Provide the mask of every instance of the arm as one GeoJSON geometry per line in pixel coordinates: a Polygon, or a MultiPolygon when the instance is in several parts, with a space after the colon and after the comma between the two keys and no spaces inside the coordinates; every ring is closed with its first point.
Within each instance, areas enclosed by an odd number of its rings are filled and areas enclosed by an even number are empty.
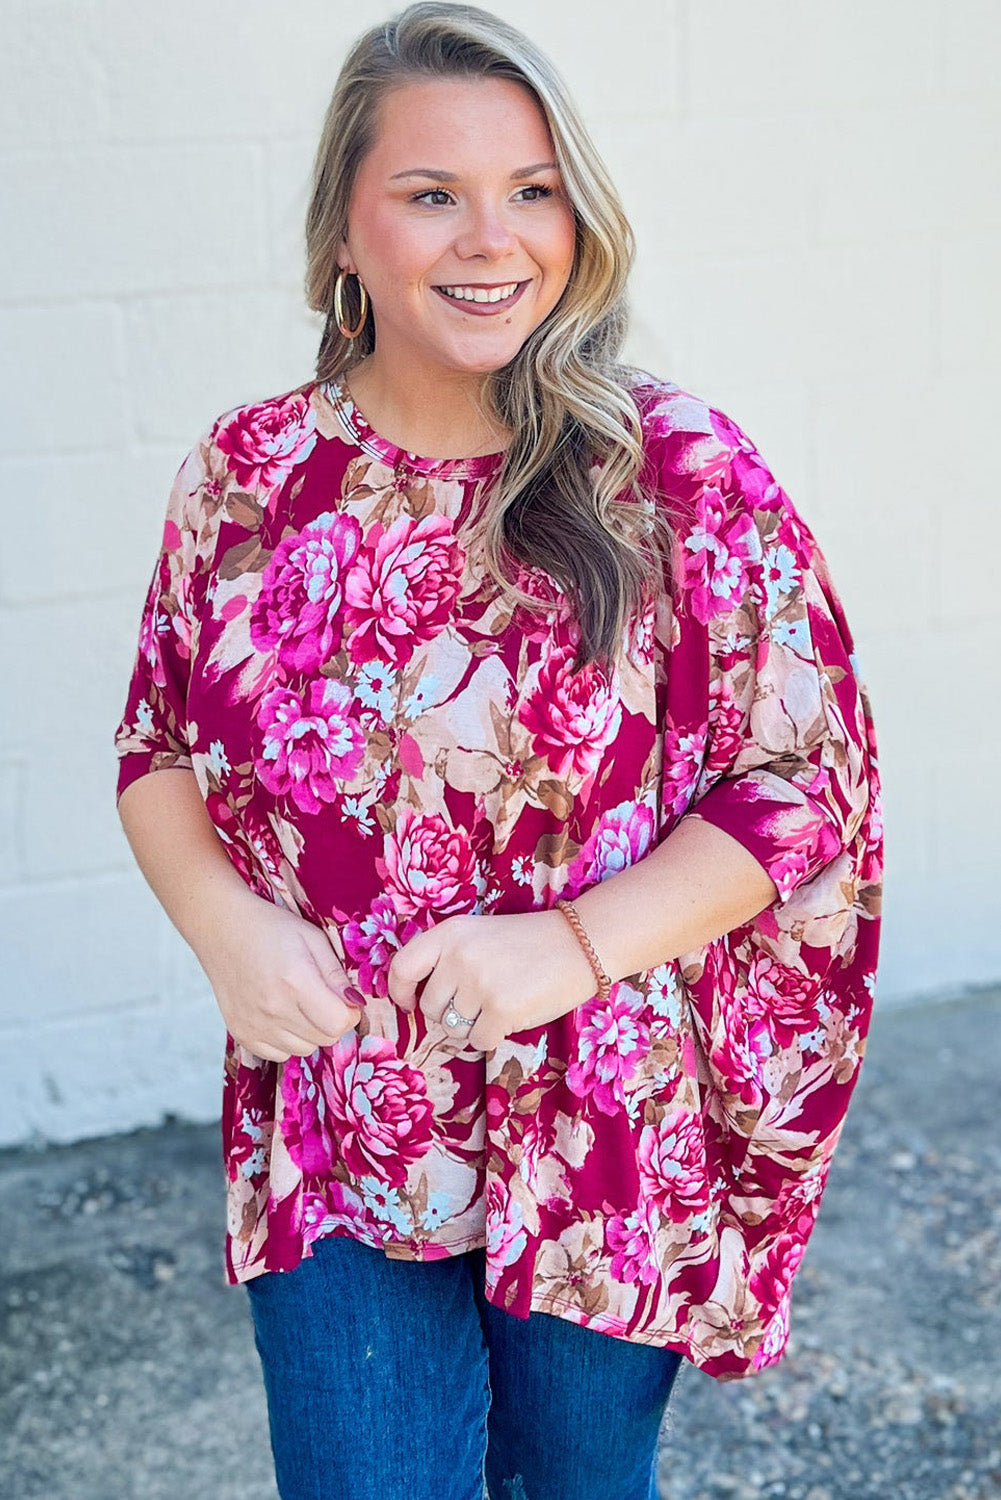
{"type": "Polygon", "coordinates": [[[751,919],[778,898],[776,885],[761,865],[736,839],[693,813],[683,818],[667,838],[640,861],[581,893],[574,902],[606,973],[614,981],[660,964],[698,948],[751,919]]]}
{"type": "Polygon", "coordinates": [[[237,920],[241,909],[247,912],[260,903],[231,862],[209,816],[192,770],[184,766],[143,774],[125,787],[118,801],[119,817],[136,861],[149,886],[174,925],[205,967],[211,941],[222,920],[224,907],[237,920]]]}
{"type": "Polygon", "coordinates": [[[141,613],[137,646],[123,714],[113,737],[118,758],[117,808],[124,831],[142,874],[172,922],[203,965],[223,905],[248,910],[256,899],[230,860],[210,818],[193,771],[187,728],[187,704],[192,644],[197,624],[196,583],[211,548],[209,517],[204,502],[215,423],[204,432],[180,464],[170,490],[160,544],[141,613]]]}

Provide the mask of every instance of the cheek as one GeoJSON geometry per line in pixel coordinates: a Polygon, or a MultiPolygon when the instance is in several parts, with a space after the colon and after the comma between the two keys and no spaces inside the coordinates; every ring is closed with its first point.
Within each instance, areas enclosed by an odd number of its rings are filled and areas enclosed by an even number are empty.
{"type": "Polygon", "coordinates": [[[573,265],[576,247],[575,227],[571,216],[569,223],[563,220],[553,225],[545,246],[546,264],[551,268],[554,279],[564,286],[569,279],[573,265]]]}
{"type": "Polygon", "coordinates": [[[438,257],[440,235],[431,223],[411,222],[402,225],[398,219],[388,215],[384,217],[373,216],[366,226],[364,244],[359,247],[359,260],[365,259],[373,287],[382,287],[390,296],[397,295],[408,285],[422,277],[438,257]]]}
{"type": "Polygon", "coordinates": [[[572,268],[576,246],[576,226],[572,211],[567,207],[552,222],[548,245],[550,262],[557,267],[564,278],[568,278],[572,268]]]}

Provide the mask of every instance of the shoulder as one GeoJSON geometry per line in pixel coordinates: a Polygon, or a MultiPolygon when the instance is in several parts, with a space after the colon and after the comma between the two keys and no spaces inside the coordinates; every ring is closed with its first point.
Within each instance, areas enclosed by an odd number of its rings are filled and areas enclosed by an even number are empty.
{"type": "Polygon", "coordinates": [[[731,415],[692,390],[642,372],[632,372],[643,377],[631,383],[630,390],[640,415],[644,453],[643,488],[669,510],[675,522],[704,530],[707,516],[739,518],[744,526],[754,525],[765,541],[779,528],[796,536],[801,545],[812,543],[807,525],[751,436],[731,415]]]}
{"type": "Polygon", "coordinates": [[[187,509],[197,496],[213,510],[237,492],[266,508],[289,478],[293,470],[306,461],[315,448],[318,433],[316,383],[311,380],[292,389],[230,407],[207,422],[182,461],[175,480],[173,502],[185,501],[187,509]]]}
{"type": "Polygon", "coordinates": [[[695,491],[711,484],[745,496],[752,503],[769,490],[777,489],[776,481],[753,440],[728,413],[699,394],[676,383],[641,371],[634,373],[629,388],[640,415],[646,469],[676,491],[695,491]]]}
{"type": "Polygon", "coordinates": [[[834,592],[825,558],[811,527],[747,433],[726,411],[672,382],[649,377],[630,386],[641,418],[645,459],[641,486],[670,522],[678,546],[677,587],[694,592],[693,612],[704,621],[736,603],[753,583],[771,612],[777,605],[780,587],[796,587],[812,572],[828,594],[834,592]]]}
{"type": "Polygon", "coordinates": [[[177,468],[168,502],[164,546],[184,554],[188,563],[198,556],[205,560],[213,548],[222,520],[239,517],[243,524],[256,526],[298,466],[306,462],[315,446],[317,434],[316,411],[313,400],[315,383],[310,381],[279,394],[234,405],[207,422],[177,468]]]}
{"type": "Polygon", "coordinates": [[[286,477],[289,470],[307,457],[315,445],[317,430],[316,381],[311,380],[275,395],[244,402],[228,409],[214,418],[202,435],[200,442],[220,457],[226,467],[235,473],[240,483],[256,486],[286,477]]]}
{"type": "Polygon", "coordinates": [[[672,435],[696,438],[713,436],[712,409],[704,398],[668,379],[656,376],[644,370],[630,370],[628,374],[627,386],[639,410],[645,440],[652,442],[672,435]]]}

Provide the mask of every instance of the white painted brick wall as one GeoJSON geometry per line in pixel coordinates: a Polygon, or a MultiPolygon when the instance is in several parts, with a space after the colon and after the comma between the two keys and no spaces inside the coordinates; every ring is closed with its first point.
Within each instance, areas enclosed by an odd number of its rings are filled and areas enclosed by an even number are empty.
{"type": "MultiPolygon", "coordinates": [[[[0,196],[5,212],[0,289],[0,722],[0,1142],[63,1140],[159,1121],[166,1112],[207,1120],[218,1113],[222,1025],[200,969],[138,874],[115,813],[113,744],[171,476],[191,441],[220,410],[297,384],[310,374],[321,320],[302,305],[302,225],[312,153],[335,72],[352,37],[393,8],[305,0],[290,11],[256,0],[138,6],[131,0],[7,0],[0,22],[0,196]]],[[[810,0],[626,0],[584,25],[577,0],[498,2],[500,12],[529,30],[563,67],[624,195],[639,238],[631,357],[705,395],[747,429],[818,535],[847,608],[875,705],[886,791],[887,895],[879,1001],[998,979],[1001,967],[997,896],[1001,816],[987,774],[996,759],[999,531],[993,446],[1001,396],[1000,212],[996,166],[1001,157],[1001,7],[993,0],[874,0],[863,8],[810,0]]]]}

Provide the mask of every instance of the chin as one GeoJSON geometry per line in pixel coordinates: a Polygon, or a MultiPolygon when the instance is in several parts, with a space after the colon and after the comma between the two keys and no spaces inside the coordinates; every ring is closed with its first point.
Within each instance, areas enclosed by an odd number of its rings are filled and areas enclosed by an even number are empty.
{"type": "Polygon", "coordinates": [[[524,340],[505,349],[481,353],[479,354],[471,353],[468,357],[456,356],[447,362],[452,369],[469,373],[486,374],[503,368],[510,364],[517,356],[524,344],[524,340]]]}

